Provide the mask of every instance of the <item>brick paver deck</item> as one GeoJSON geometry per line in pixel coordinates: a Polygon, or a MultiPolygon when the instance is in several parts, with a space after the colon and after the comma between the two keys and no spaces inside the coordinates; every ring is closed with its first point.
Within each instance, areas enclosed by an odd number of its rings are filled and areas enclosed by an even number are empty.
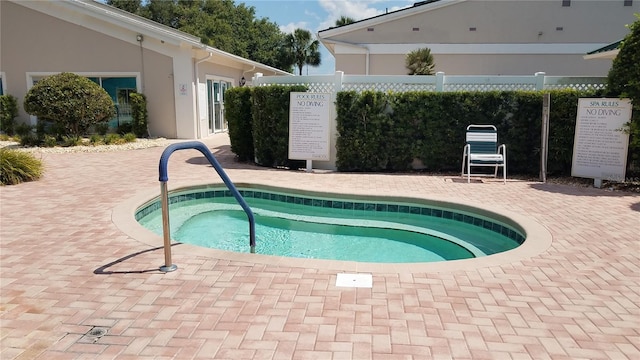
{"type": "MultiPolygon", "coordinates": [[[[640,197],[636,194],[514,180],[466,184],[449,181],[444,177],[415,174],[354,174],[323,172],[310,173],[268,169],[234,163],[226,134],[210,137],[204,142],[218,155],[232,180],[307,190],[444,199],[474,204],[521,216],[543,225],[554,238],[550,246],[541,253],[497,265],[489,262],[465,269],[440,267],[431,271],[373,271],[373,288],[346,288],[334,286],[338,269],[298,265],[274,257],[273,263],[211,256],[205,251],[198,253],[183,245],[173,246],[173,261],[180,269],[164,274],[157,270],[164,260],[160,242],[154,246],[126,234],[115,222],[120,205],[142,194],[159,192],[158,161],[164,148],[98,153],[42,154],[47,173],[41,181],[0,188],[0,293],[1,359],[285,359],[640,359],[640,197]]],[[[172,156],[169,165],[169,187],[220,181],[196,150],[182,150],[172,156]]]]}

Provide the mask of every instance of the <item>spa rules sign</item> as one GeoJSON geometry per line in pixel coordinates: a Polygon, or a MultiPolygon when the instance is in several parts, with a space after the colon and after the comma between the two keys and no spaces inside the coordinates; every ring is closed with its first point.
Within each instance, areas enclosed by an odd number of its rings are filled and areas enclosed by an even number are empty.
{"type": "Polygon", "coordinates": [[[331,94],[325,93],[311,93],[291,92],[290,97],[289,132],[289,148],[288,155],[289,159],[304,160],[321,160],[326,161],[330,160],[329,138],[330,134],[329,128],[330,120],[330,108],[331,94]]]}
{"type": "Polygon", "coordinates": [[[578,109],[574,141],[572,168],[572,176],[579,177],[620,181],[624,181],[629,139],[629,135],[622,131],[624,124],[631,119],[631,103],[629,99],[605,98],[580,98],[578,104],[578,109]]]}

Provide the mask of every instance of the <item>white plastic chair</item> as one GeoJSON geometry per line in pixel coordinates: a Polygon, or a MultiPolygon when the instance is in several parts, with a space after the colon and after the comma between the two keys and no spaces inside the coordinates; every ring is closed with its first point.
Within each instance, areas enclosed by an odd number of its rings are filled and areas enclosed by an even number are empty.
{"type": "Polygon", "coordinates": [[[466,135],[466,143],[463,153],[462,169],[461,176],[466,176],[469,184],[471,176],[491,176],[490,174],[482,173],[471,173],[473,167],[495,167],[494,175],[497,179],[498,168],[502,167],[503,181],[506,185],[506,175],[507,171],[506,162],[506,145],[503,144],[498,147],[497,136],[497,130],[495,126],[491,125],[468,125],[466,135]]]}

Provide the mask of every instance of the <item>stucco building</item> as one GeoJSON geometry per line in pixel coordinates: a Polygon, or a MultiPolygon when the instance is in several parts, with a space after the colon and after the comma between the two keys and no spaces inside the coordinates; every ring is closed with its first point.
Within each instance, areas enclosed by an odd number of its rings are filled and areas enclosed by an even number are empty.
{"type": "Polygon", "coordinates": [[[611,64],[611,59],[583,59],[585,54],[622,38],[629,32],[625,25],[635,22],[634,13],[640,12],[640,1],[626,0],[429,0],[416,3],[411,7],[355,22],[351,24],[319,31],[318,38],[336,58],[336,70],[347,74],[384,75],[408,74],[405,65],[406,53],[426,46],[434,56],[435,70],[444,72],[448,75],[528,75],[538,72],[560,76],[606,76],[611,64]]]}
{"type": "Polygon", "coordinates": [[[202,44],[198,38],[99,2],[88,0],[25,1],[1,0],[0,8],[0,93],[13,95],[18,99],[20,111],[18,122],[34,124],[38,121],[24,112],[22,104],[25,95],[33,84],[44,77],[61,72],[72,72],[88,77],[105,88],[116,104],[118,116],[110,122],[112,126],[129,120],[128,94],[133,91],[144,93],[148,100],[149,128],[151,136],[189,139],[206,137],[213,133],[227,130],[224,115],[224,93],[227,88],[241,85],[245,78],[247,82],[258,72],[267,75],[289,75],[289,73],[202,44]]]}

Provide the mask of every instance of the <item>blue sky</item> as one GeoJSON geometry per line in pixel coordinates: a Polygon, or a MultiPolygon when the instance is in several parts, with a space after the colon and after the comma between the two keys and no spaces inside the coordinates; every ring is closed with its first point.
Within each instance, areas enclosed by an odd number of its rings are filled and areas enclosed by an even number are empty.
{"type": "MultiPolygon", "coordinates": [[[[321,0],[235,0],[236,4],[244,3],[248,6],[253,6],[256,11],[256,18],[267,18],[278,25],[283,32],[290,33],[297,28],[307,29],[315,35],[320,30],[335,26],[335,21],[342,16],[347,16],[359,20],[372,17],[389,11],[393,11],[413,5],[417,0],[321,0]]],[[[332,55],[321,45],[321,58],[322,62],[319,67],[309,67],[308,75],[323,74],[333,74],[335,67],[335,62],[332,55]]],[[[307,74],[306,66],[302,73],[307,74]]]]}

